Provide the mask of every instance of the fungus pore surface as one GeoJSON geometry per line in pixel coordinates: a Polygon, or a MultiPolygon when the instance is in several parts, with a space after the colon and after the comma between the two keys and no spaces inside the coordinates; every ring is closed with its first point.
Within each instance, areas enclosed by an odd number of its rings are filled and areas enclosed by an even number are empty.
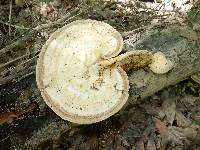
{"type": "Polygon", "coordinates": [[[51,107],[55,113],[64,119],[75,123],[86,124],[94,123],[105,119],[119,111],[126,102],[128,97],[129,84],[127,75],[120,66],[113,68],[108,68],[104,70],[101,79],[99,76],[99,69],[97,64],[103,59],[105,59],[117,56],[122,49],[123,41],[121,36],[114,28],[107,24],[99,21],[89,20],[80,20],[71,23],[59,29],[53,33],[42,48],[37,64],[36,73],[36,79],[43,98],[49,107],[51,107]]]}

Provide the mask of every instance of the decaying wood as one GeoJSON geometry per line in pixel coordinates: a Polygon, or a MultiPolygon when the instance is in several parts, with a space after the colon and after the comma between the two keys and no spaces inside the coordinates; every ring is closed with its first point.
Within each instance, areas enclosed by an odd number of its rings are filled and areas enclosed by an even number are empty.
{"type": "MultiPolygon", "coordinates": [[[[124,51],[130,51],[136,49],[146,49],[154,52],[158,51],[162,51],[166,56],[168,58],[174,63],[174,68],[169,73],[162,75],[153,74],[148,68],[137,70],[139,71],[133,71],[129,73],[129,77],[131,88],[130,97],[129,102],[131,103],[135,101],[138,97],[143,98],[149,96],[158,91],[170,85],[173,85],[187,78],[193,74],[200,71],[200,51],[199,32],[195,31],[191,28],[183,25],[171,25],[167,27],[159,26],[152,27],[140,36],[139,41],[131,37],[136,37],[136,33],[130,32],[132,34],[125,34],[124,38],[125,39],[124,51]]],[[[17,77],[26,76],[32,72],[34,73],[34,69],[36,64],[36,60],[31,65],[29,70],[26,65],[25,70],[21,70],[17,69],[17,73],[15,70],[13,76],[0,79],[0,84],[4,84],[10,81],[18,81],[17,77]]]]}

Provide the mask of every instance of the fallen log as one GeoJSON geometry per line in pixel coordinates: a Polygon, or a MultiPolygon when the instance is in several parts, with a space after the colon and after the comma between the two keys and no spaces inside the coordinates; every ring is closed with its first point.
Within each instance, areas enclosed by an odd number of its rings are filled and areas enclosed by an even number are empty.
{"type": "Polygon", "coordinates": [[[200,35],[199,31],[194,31],[191,27],[178,25],[172,25],[170,26],[153,29],[143,34],[142,38],[130,46],[130,41],[125,45],[127,51],[134,49],[146,49],[150,50],[154,52],[160,51],[164,53],[168,59],[170,59],[175,64],[173,69],[169,72],[161,75],[152,73],[148,68],[137,70],[139,71],[133,71],[129,73],[129,79],[131,87],[129,103],[133,103],[139,98],[144,98],[151,95],[160,90],[170,85],[174,85],[183,80],[200,71],[200,35]]]}

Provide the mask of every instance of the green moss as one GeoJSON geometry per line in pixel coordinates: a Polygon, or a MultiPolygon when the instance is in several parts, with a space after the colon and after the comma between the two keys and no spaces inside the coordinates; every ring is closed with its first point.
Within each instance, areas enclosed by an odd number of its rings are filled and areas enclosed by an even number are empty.
{"type": "Polygon", "coordinates": [[[184,93],[188,94],[191,94],[195,96],[200,96],[200,85],[191,80],[186,80],[182,82],[181,82],[177,85],[175,86],[175,90],[177,94],[186,94],[184,93]]]}
{"type": "Polygon", "coordinates": [[[200,1],[196,2],[196,3],[192,8],[187,14],[188,18],[188,20],[190,23],[197,22],[198,18],[197,18],[200,14],[200,1]]]}

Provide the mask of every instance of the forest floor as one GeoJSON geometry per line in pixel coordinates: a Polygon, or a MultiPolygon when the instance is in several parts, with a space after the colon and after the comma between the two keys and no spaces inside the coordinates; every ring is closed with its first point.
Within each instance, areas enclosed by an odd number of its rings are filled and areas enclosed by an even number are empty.
{"type": "Polygon", "coordinates": [[[157,3],[156,8],[152,3],[140,2],[128,2],[128,3],[105,1],[98,1],[92,2],[88,0],[83,2],[78,1],[46,0],[41,1],[37,0],[31,0],[27,1],[21,0],[0,1],[0,108],[0,150],[15,149],[78,149],[82,150],[89,149],[111,149],[154,150],[165,150],[200,149],[200,85],[189,78],[177,84],[164,89],[153,95],[138,102],[104,121],[89,125],[75,125],[63,120],[52,111],[44,102],[37,87],[35,79],[35,66],[39,51],[52,32],[68,23],[78,19],[93,19],[107,22],[123,34],[129,31],[140,29],[159,21],[177,21],[182,24],[187,18],[186,12],[192,5],[192,1],[187,1],[180,5],[171,3],[163,10],[163,3],[157,3]]]}

